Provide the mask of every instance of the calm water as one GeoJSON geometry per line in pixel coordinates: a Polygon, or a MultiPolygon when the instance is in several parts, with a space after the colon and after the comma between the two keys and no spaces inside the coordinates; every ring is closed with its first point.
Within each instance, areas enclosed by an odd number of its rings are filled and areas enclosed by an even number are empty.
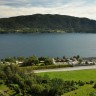
{"type": "Polygon", "coordinates": [[[0,34],[0,58],[2,58],[12,56],[32,56],[30,55],[43,56],[60,57],[65,56],[69,57],[74,55],[78,55],[78,54],[83,57],[88,57],[95,56],[96,58],[96,34],[91,34],[83,33],[85,34],[69,33],[63,33],[65,34],[57,33],[59,34],[54,33],[50,34],[46,33],[47,34],[43,34],[37,33],[39,34],[0,34]]]}

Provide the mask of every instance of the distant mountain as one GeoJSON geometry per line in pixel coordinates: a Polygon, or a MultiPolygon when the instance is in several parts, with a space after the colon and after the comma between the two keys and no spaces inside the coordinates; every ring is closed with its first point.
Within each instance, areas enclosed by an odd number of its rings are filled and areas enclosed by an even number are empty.
{"type": "Polygon", "coordinates": [[[52,15],[48,14],[44,15],[40,14],[33,14],[35,15],[21,16],[6,18],[1,18],[0,21],[0,31],[1,33],[18,32],[18,33],[21,32],[78,32],[76,33],[81,32],[96,33],[96,22],[95,20],[91,20],[87,18],[81,18],[69,16],[63,15],[52,15]]]}

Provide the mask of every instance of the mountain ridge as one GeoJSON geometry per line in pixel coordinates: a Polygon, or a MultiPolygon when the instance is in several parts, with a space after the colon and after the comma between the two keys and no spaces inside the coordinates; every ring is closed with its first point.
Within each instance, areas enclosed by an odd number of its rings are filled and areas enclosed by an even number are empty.
{"type": "Polygon", "coordinates": [[[29,33],[44,32],[42,33],[50,32],[48,33],[57,32],[74,32],[79,33],[77,32],[84,33],[96,33],[96,20],[89,19],[84,17],[85,18],[81,18],[72,16],[65,15],[53,14],[55,15],[47,14],[35,14],[33,15],[26,15],[18,16],[7,18],[0,18],[0,33],[29,33]]]}

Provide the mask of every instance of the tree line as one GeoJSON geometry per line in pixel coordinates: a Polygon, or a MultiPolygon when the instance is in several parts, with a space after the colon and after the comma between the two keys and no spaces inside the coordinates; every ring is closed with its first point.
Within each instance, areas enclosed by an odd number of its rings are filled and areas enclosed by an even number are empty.
{"type": "Polygon", "coordinates": [[[22,63],[21,66],[27,66],[40,65],[42,66],[47,65],[52,65],[53,63],[53,62],[52,58],[48,57],[41,57],[31,56],[24,58],[26,57],[21,56],[19,57],[9,57],[2,59],[1,58],[1,62],[6,64],[6,62],[13,63],[18,63],[19,65],[20,61],[22,63]]]}

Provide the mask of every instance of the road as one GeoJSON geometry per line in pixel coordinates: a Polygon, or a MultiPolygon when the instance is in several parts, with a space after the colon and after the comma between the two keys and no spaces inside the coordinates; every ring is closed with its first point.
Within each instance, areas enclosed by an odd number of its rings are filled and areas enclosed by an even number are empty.
{"type": "Polygon", "coordinates": [[[34,70],[34,73],[38,73],[47,72],[55,72],[64,71],[68,71],[81,70],[94,69],[96,69],[96,65],[92,65],[90,66],[78,66],[74,67],[62,68],[50,69],[37,70],[34,70]]]}

